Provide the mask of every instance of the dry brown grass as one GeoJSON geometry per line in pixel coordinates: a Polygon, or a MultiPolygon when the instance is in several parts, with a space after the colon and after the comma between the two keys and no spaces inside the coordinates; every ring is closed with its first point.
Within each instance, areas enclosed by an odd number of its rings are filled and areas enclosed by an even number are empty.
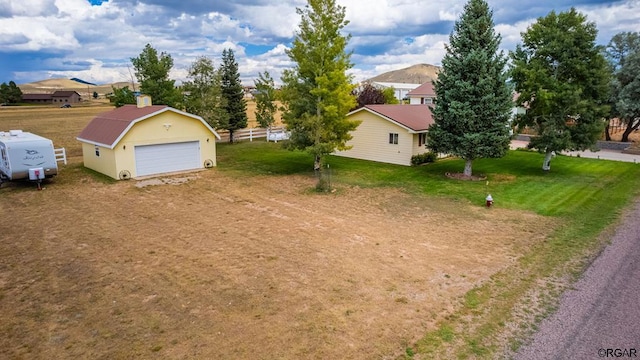
{"type": "MultiPolygon", "coordinates": [[[[81,169],[81,156],[76,156],[42,192],[30,184],[6,183],[0,191],[0,358],[128,358],[279,359],[394,358],[457,307],[462,295],[500,270],[514,265],[516,259],[546,235],[529,229],[551,228],[546,220],[534,215],[474,207],[442,200],[421,198],[392,189],[344,188],[335,195],[318,195],[308,192],[315,180],[300,176],[232,177],[217,169],[170,177],[175,181],[153,186],[153,182],[104,182],[81,169]]],[[[50,109],[51,114],[28,111],[28,118],[0,110],[2,128],[17,128],[43,134],[77,155],[80,145],[71,141],[90,118],[89,109],[50,109]]]]}

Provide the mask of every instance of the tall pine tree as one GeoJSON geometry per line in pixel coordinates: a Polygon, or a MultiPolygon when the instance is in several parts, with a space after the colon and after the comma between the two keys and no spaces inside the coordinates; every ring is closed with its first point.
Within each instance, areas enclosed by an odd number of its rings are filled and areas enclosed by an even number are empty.
{"type": "Polygon", "coordinates": [[[232,49],[224,49],[222,55],[222,62],[220,70],[221,76],[221,84],[222,96],[224,99],[223,108],[226,112],[228,122],[221,127],[229,131],[229,140],[232,144],[234,140],[233,135],[235,130],[246,128],[248,121],[246,111],[246,101],[244,98],[244,90],[240,80],[240,75],[238,71],[238,65],[235,59],[232,49]]]}
{"type": "Polygon", "coordinates": [[[336,0],[309,0],[304,9],[296,9],[301,19],[292,47],[287,52],[290,59],[296,64],[293,69],[285,70],[282,77],[283,84],[282,95],[284,106],[283,120],[291,134],[290,140],[287,144],[290,149],[306,150],[314,156],[314,169],[320,172],[322,158],[336,150],[348,150],[346,142],[352,138],[349,132],[356,129],[359,123],[346,118],[346,114],[356,105],[355,99],[351,94],[354,87],[351,83],[351,78],[346,72],[353,66],[350,60],[350,54],[345,51],[349,36],[342,35],[341,30],[349,23],[345,19],[345,8],[336,4],[336,0]]]}
{"type": "Polygon", "coordinates": [[[510,139],[508,126],[513,106],[512,91],[507,82],[506,64],[507,58],[502,52],[498,52],[501,39],[500,35],[495,33],[492,12],[484,0],[470,0],[465,6],[460,19],[456,22],[450,38],[450,44],[446,46],[447,52],[442,62],[442,69],[435,84],[436,99],[433,113],[435,124],[430,127],[427,144],[432,151],[455,155],[465,160],[464,175],[470,177],[472,173],[472,161],[479,158],[498,158],[504,156],[509,148],[510,139]]]}

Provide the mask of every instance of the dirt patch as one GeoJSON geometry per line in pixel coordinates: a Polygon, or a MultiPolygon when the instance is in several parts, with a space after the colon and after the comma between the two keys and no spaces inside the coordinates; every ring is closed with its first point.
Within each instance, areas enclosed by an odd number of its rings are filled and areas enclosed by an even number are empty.
{"type": "Polygon", "coordinates": [[[444,174],[449,178],[458,180],[471,181],[482,181],[487,179],[487,177],[485,176],[470,175],[466,175],[463,173],[452,173],[448,172],[444,174]]]}
{"type": "Polygon", "coordinates": [[[533,229],[551,229],[548,219],[525,213],[471,206],[448,201],[409,195],[393,189],[342,188],[331,196],[311,193],[315,180],[306,176],[234,178],[213,169],[195,174],[145,182],[127,181],[105,184],[86,176],[71,181],[49,183],[45,192],[11,185],[0,190],[0,259],[0,355],[9,358],[240,358],[277,359],[394,358],[458,306],[461,295],[512,263],[546,235],[533,229]]]}

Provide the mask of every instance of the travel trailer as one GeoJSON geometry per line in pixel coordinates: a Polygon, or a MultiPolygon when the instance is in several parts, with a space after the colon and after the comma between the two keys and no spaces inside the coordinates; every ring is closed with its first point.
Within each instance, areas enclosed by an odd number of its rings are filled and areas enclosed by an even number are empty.
{"type": "Polygon", "coordinates": [[[57,161],[63,161],[66,163],[66,157],[64,154],[64,149],[54,149],[52,141],[48,139],[28,132],[24,132],[20,130],[12,130],[7,132],[0,131],[0,184],[4,181],[21,180],[29,180],[38,182],[38,186],[42,180],[57,175],[58,171],[57,161]],[[60,155],[56,155],[61,151],[58,150],[62,150],[60,155]]]}

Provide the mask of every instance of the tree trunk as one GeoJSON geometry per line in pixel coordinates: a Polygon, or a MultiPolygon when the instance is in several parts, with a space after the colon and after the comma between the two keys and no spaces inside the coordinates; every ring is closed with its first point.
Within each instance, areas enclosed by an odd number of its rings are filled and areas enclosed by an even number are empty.
{"type": "Polygon", "coordinates": [[[320,172],[321,168],[321,157],[319,155],[315,155],[314,164],[314,171],[319,172],[320,172]]]}
{"type": "Polygon", "coordinates": [[[640,125],[640,119],[631,119],[627,124],[627,126],[622,136],[621,142],[629,142],[629,135],[635,130],[637,130],[640,125]]]}
{"type": "Polygon", "coordinates": [[[472,160],[467,159],[465,162],[464,175],[470,177],[472,174],[472,160]]]}
{"type": "Polygon", "coordinates": [[[553,155],[553,151],[547,150],[545,156],[545,157],[542,168],[545,171],[550,171],[550,162],[553,155]]]}
{"type": "Polygon", "coordinates": [[[610,130],[610,121],[608,121],[606,126],[605,129],[605,141],[611,141],[610,130]]]}
{"type": "Polygon", "coordinates": [[[233,130],[229,130],[229,142],[232,143],[234,142],[233,134],[233,130]]]}

